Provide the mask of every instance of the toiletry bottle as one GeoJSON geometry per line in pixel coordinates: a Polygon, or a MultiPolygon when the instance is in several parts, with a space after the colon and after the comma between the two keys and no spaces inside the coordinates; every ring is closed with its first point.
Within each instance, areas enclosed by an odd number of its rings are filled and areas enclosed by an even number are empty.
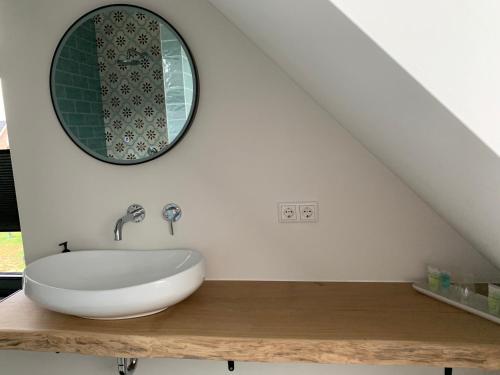
{"type": "Polygon", "coordinates": [[[451,282],[451,276],[450,272],[444,270],[440,270],[440,288],[443,290],[447,290],[450,288],[451,282]]]}
{"type": "Polygon", "coordinates": [[[500,286],[495,285],[490,283],[489,285],[488,283],[488,308],[490,313],[498,315],[500,314],[500,286]]]}
{"type": "Polygon", "coordinates": [[[440,273],[439,269],[436,268],[428,265],[427,269],[428,287],[433,291],[438,291],[440,287],[440,273]]]}

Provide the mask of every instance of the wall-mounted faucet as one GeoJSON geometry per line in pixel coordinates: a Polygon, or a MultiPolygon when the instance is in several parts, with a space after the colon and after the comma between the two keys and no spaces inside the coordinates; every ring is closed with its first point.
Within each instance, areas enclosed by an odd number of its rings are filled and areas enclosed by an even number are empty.
{"type": "Polygon", "coordinates": [[[115,225],[114,232],[114,238],[116,242],[122,240],[122,229],[124,224],[132,221],[138,223],[144,220],[145,216],[145,209],[141,205],[133,204],[128,207],[126,215],[118,219],[115,225]]]}

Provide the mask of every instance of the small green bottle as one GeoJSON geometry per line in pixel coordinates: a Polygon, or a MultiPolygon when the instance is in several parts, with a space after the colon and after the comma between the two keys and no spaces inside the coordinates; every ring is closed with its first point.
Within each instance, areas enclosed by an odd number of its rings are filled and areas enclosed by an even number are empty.
{"type": "Polygon", "coordinates": [[[449,288],[451,284],[451,276],[449,272],[441,270],[440,273],[440,285],[441,289],[445,290],[449,289],[449,288]]]}
{"type": "Polygon", "coordinates": [[[434,267],[428,265],[427,270],[428,284],[429,288],[433,291],[438,291],[440,287],[440,273],[438,269],[434,267]]]}

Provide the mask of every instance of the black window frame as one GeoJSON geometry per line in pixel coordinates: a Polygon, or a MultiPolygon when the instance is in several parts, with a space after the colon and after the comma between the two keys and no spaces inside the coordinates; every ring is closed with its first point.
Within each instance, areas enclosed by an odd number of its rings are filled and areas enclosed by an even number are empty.
{"type": "MultiPolygon", "coordinates": [[[[22,273],[18,272],[0,272],[0,298],[3,298],[21,289],[22,289],[22,273]]],[[[16,222],[10,227],[4,227],[0,229],[0,232],[16,232],[21,230],[18,217],[16,222]]],[[[0,152],[0,156],[7,154],[9,155],[10,168],[12,171],[12,165],[10,155],[10,149],[2,149],[0,152]]],[[[17,211],[17,201],[15,208],[17,211]]]]}
{"type": "Polygon", "coordinates": [[[22,289],[22,284],[23,280],[22,273],[0,273],[0,299],[6,297],[15,292],[22,289]]]}

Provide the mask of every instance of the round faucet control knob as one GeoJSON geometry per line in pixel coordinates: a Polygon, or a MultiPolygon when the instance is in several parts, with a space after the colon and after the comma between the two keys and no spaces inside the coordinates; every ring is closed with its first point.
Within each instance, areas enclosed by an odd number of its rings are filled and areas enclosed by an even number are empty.
{"type": "Polygon", "coordinates": [[[144,220],[145,216],[145,210],[141,205],[137,204],[133,204],[129,206],[127,210],[127,214],[132,216],[134,222],[138,223],[144,220]]]}
{"type": "Polygon", "coordinates": [[[170,223],[169,224],[170,234],[174,235],[173,227],[173,223],[178,221],[182,216],[182,211],[178,205],[174,203],[170,203],[165,206],[162,211],[162,215],[165,220],[170,223]]]}

